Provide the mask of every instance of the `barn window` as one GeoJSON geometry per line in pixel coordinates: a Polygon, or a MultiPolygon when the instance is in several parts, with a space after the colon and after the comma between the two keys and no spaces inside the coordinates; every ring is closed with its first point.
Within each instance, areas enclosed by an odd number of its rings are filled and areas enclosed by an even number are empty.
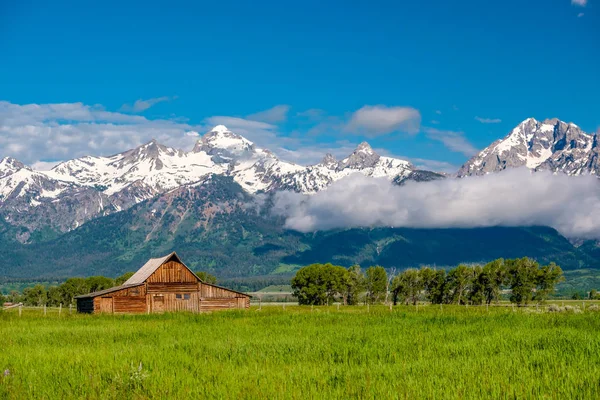
{"type": "Polygon", "coordinates": [[[132,288],[130,292],[130,295],[135,296],[141,295],[140,294],[139,288],[132,288]]]}
{"type": "Polygon", "coordinates": [[[190,294],[184,294],[184,300],[189,300],[190,298],[190,294]]]}
{"type": "Polygon", "coordinates": [[[177,299],[181,300],[183,296],[182,294],[176,294],[176,299],[177,299]]]}
{"type": "Polygon", "coordinates": [[[190,294],[176,294],[176,299],[181,300],[189,300],[190,298],[190,294]]]}

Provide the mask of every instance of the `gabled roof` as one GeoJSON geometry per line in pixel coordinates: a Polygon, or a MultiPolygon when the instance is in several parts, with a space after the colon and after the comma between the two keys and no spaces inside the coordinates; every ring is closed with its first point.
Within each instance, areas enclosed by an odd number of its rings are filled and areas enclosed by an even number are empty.
{"type": "MultiPolygon", "coordinates": [[[[133,284],[139,284],[143,283],[162,265],[174,257],[179,263],[183,264],[189,271],[189,267],[186,266],[177,255],[175,252],[173,252],[163,257],[157,258],[153,258],[149,259],[146,263],[125,282],[124,285],[133,284]]],[[[201,280],[197,277],[196,277],[199,281],[201,280]]]]}
{"type": "Polygon", "coordinates": [[[124,289],[139,286],[142,284],[125,284],[118,286],[98,291],[74,297],[77,299],[82,298],[91,298],[101,296],[107,294],[124,289]]]}

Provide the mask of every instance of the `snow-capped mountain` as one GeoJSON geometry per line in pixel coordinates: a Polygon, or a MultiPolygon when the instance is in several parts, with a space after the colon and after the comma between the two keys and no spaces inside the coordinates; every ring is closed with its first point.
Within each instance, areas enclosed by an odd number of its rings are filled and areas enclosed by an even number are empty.
{"type": "Polygon", "coordinates": [[[27,227],[31,231],[38,229],[49,221],[53,229],[65,231],[75,228],[93,218],[126,209],[140,202],[183,186],[202,182],[213,174],[230,176],[246,191],[250,193],[290,190],[306,193],[314,193],[325,188],[331,183],[352,173],[362,173],[368,176],[383,177],[396,181],[405,180],[414,169],[408,161],[379,156],[367,143],[361,143],[349,157],[339,161],[327,154],[321,163],[307,167],[279,160],[270,150],[257,148],[251,141],[219,125],[203,136],[189,152],[164,146],[153,140],[136,148],[108,157],[87,156],[63,162],[57,165],[50,171],[36,171],[11,158],[0,160],[0,212],[5,220],[14,225],[27,227]]]}
{"type": "Polygon", "coordinates": [[[504,138],[494,142],[462,166],[458,173],[458,177],[473,175],[482,175],[492,172],[497,172],[508,168],[521,167],[526,167],[535,171],[546,170],[565,173],[571,175],[590,174],[600,176],[600,164],[598,160],[599,150],[598,137],[584,132],[575,124],[561,121],[557,119],[549,119],[542,122],[529,118],[522,122],[516,127],[504,138]]]}

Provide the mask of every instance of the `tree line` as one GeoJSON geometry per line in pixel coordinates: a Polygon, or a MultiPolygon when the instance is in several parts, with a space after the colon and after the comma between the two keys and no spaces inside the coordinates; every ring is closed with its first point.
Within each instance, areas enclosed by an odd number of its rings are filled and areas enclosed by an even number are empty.
{"type": "MultiPolygon", "coordinates": [[[[4,302],[17,303],[22,303],[29,306],[54,306],[75,304],[75,297],[81,295],[110,288],[121,285],[134,274],[132,272],[128,272],[114,279],[102,276],[94,276],[86,278],[77,277],[68,279],[62,284],[47,287],[41,284],[26,288],[22,292],[14,291],[5,296],[0,293],[0,307],[4,302]]],[[[202,281],[213,284],[217,282],[217,277],[203,271],[199,271],[195,273],[202,281]]]]}
{"type": "Polygon", "coordinates": [[[364,271],[357,265],[346,268],[329,264],[314,264],[301,268],[291,281],[293,292],[301,305],[326,305],[338,300],[347,305],[359,304],[361,302],[372,304],[391,301],[395,304],[415,304],[419,301],[427,301],[434,304],[466,304],[481,305],[500,301],[502,292],[506,291],[511,302],[522,306],[532,301],[543,302],[554,292],[556,285],[564,279],[562,269],[553,263],[541,267],[535,260],[527,258],[517,259],[498,259],[483,265],[460,265],[449,270],[426,267],[407,269],[396,275],[394,270],[390,270],[390,275],[382,266],[371,266],[364,271]]]}

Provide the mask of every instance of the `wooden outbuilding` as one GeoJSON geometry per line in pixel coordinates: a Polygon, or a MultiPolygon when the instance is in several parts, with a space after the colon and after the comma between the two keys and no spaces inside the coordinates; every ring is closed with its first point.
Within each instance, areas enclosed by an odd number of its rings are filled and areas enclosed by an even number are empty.
{"type": "Polygon", "coordinates": [[[122,285],[76,297],[77,301],[77,311],[84,313],[157,313],[179,311],[199,312],[238,308],[249,308],[250,296],[246,294],[204,282],[189,269],[174,252],[167,256],[151,259],[122,285]]]}

